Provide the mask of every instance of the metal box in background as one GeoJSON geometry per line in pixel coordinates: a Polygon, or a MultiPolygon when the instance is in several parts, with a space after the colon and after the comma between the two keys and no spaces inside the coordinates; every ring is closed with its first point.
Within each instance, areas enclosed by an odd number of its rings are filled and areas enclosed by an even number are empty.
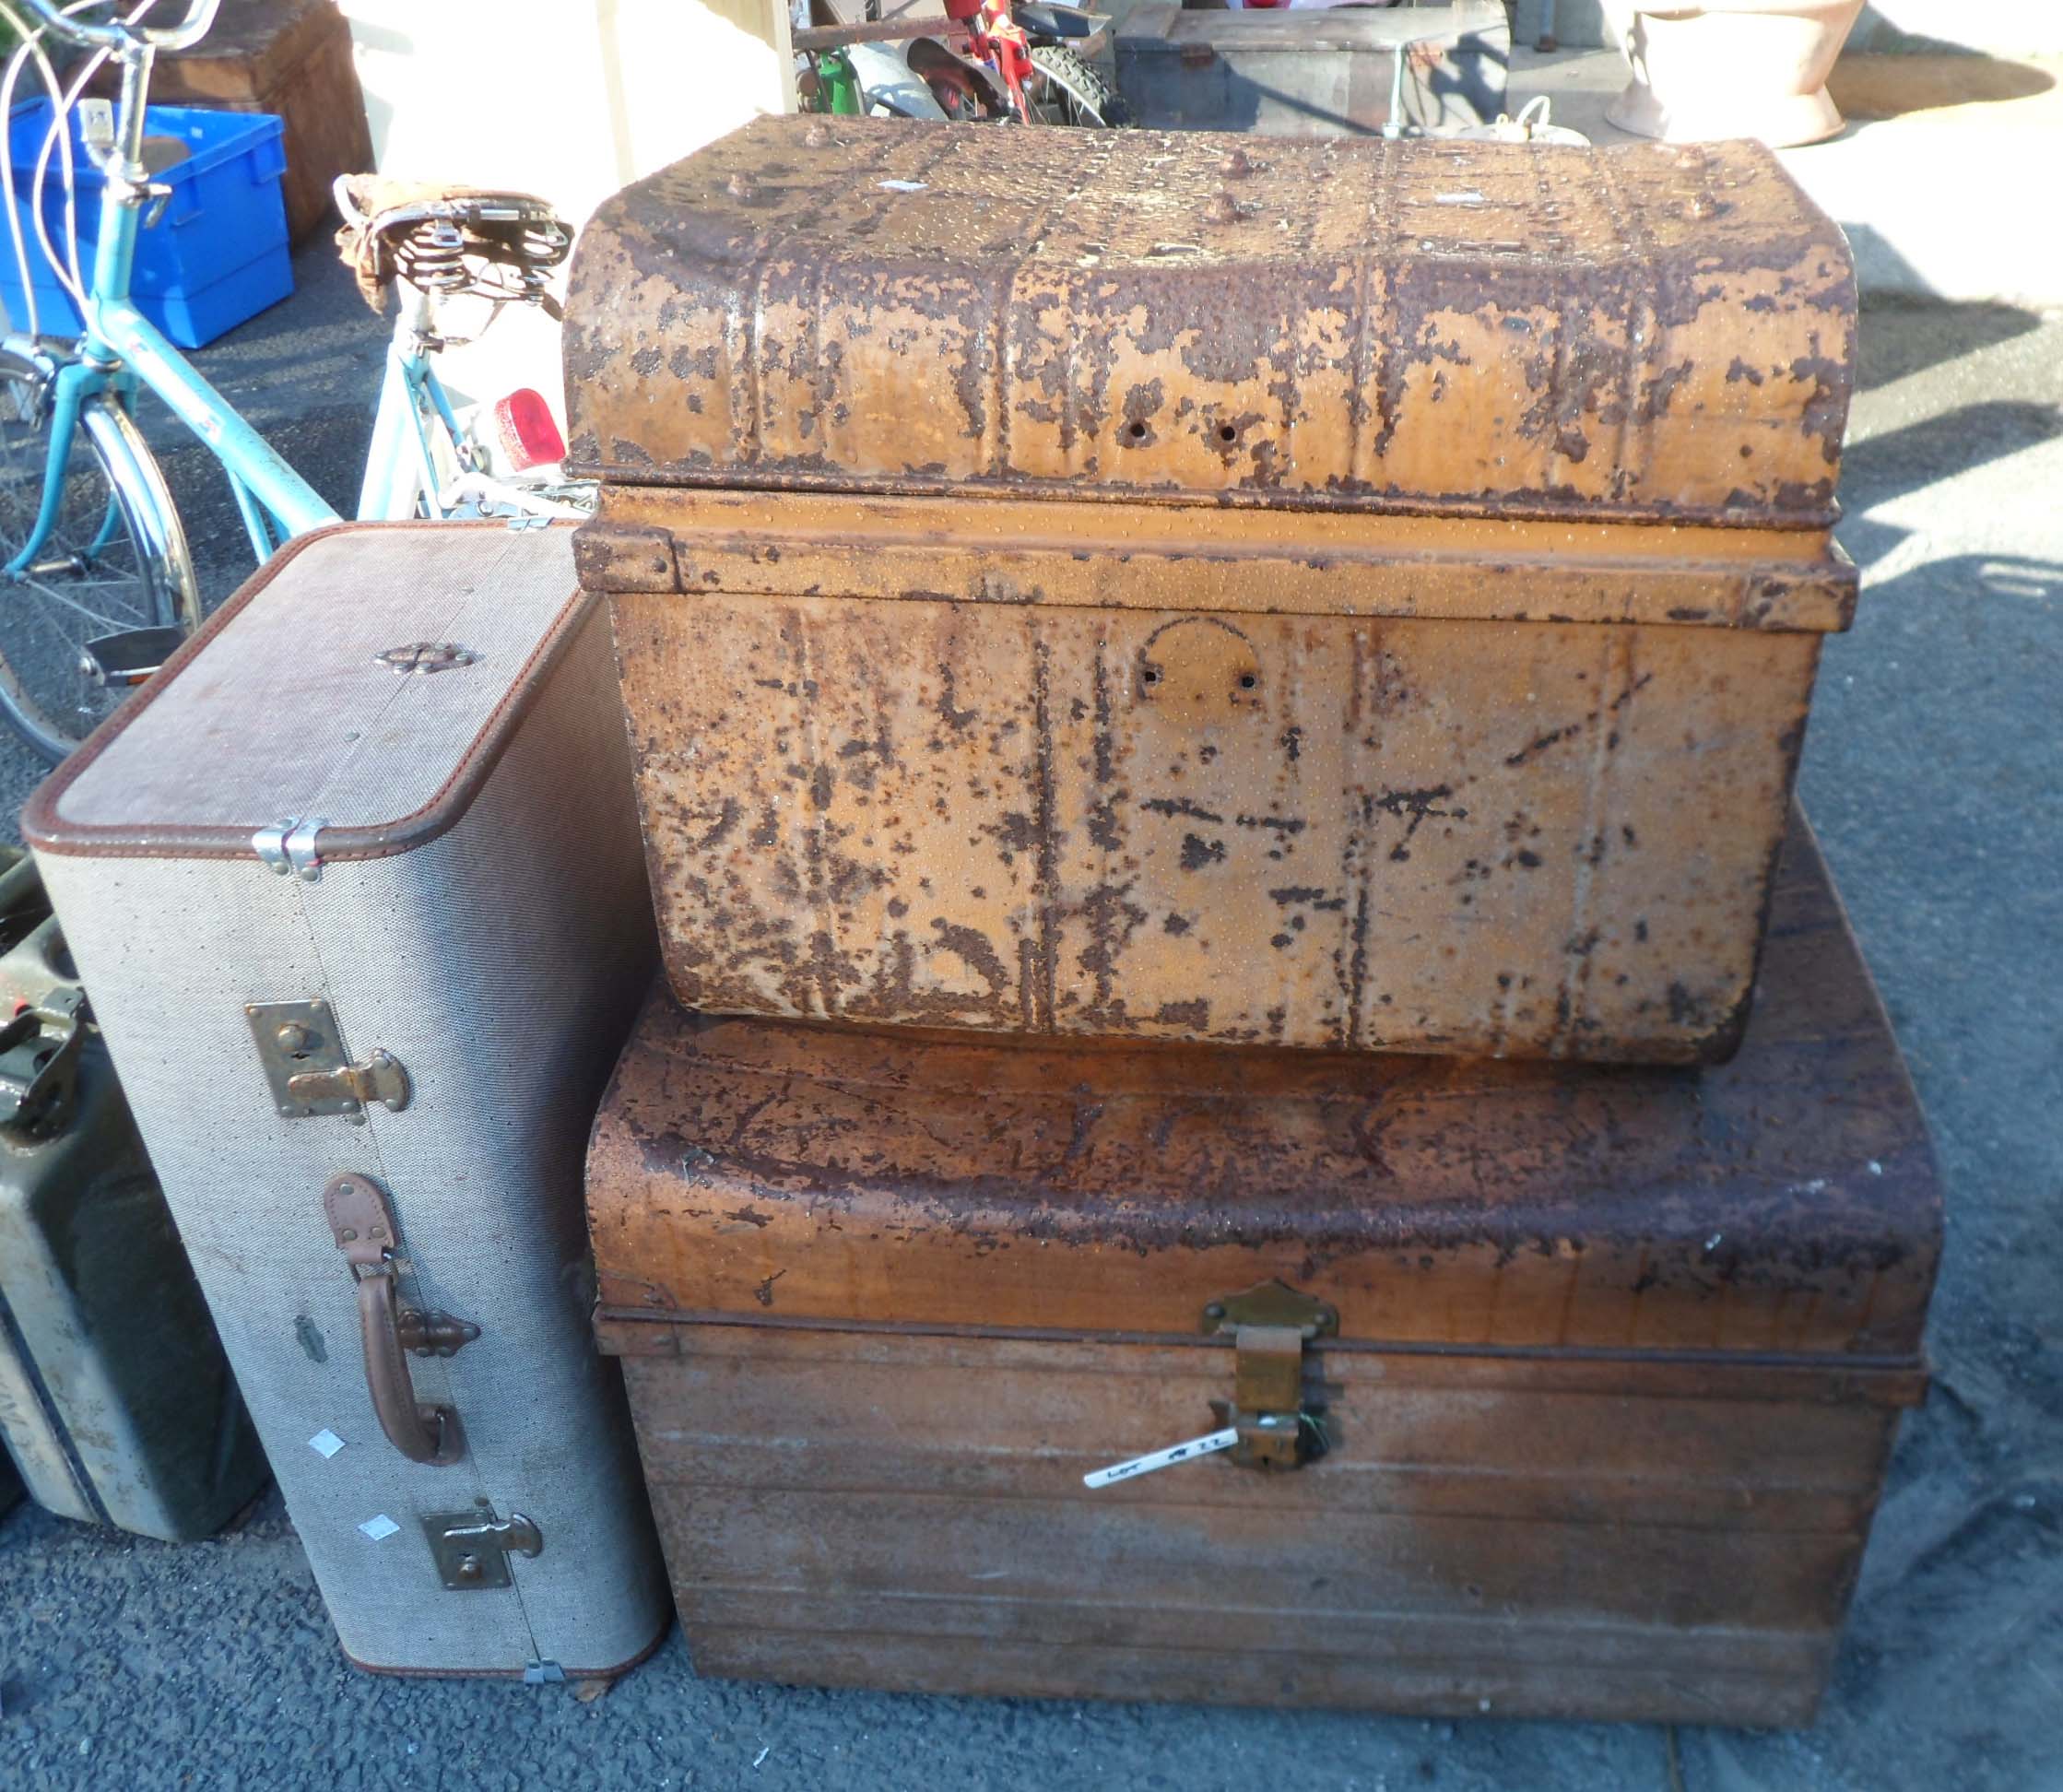
{"type": "Polygon", "coordinates": [[[267,1464],[242,1402],[32,860],[22,857],[0,874],[0,1428],[32,1499],[56,1515],[176,1543],[212,1535],[263,1488],[267,1464]]]}
{"type": "Polygon", "coordinates": [[[1126,15],[1114,40],[1118,88],[1139,127],[1245,132],[1268,136],[1318,136],[1378,133],[1390,122],[1394,100],[1401,100],[1399,124],[1437,135],[1493,122],[1505,108],[1510,47],[1509,21],[1502,0],[1458,0],[1451,6],[1195,11],[1163,4],[1140,6],[1126,15]]]}
{"type": "Polygon", "coordinates": [[[652,926],[605,616],[575,585],[568,532],[482,523],[345,525],[290,542],[38,791],[23,818],[166,1193],[347,1655],[361,1666],[396,1671],[584,1678],[622,1671],[657,1642],[670,1616],[619,1379],[594,1349],[580,1174],[599,1092],[654,971],[652,926]]]}
{"type": "Polygon", "coordinates": [[[609,594],[667,972],[683,1004],[707,1011],[1047,1035],[1633,1061],[1719,1059],[1739,1043],[1821,641],[1849,623],[1857,579],[1829,535],[1854,356],[1856,283],[1842,234],[1759,145],[1556,148],[1505,143],[1031,131],[1011,137],[1009,181],[995,181],[992,131],[855,118],[765,118],[607,202],[582,236],[566,311],[571,463],[604,484],[578,546],[583,584],[609,594]]]}

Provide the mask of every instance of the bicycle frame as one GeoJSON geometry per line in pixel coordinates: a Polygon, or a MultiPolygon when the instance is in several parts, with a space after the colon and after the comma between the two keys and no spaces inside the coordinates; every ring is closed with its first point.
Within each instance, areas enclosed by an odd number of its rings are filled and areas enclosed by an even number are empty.
{"type": "Polygon", "coordinates": [[[401,308],[387,351],[378,407],[357,509],[358,520],[405,520],[422,515],[437,518],[480,513],[482,506],[500,506],[514,515],[540,518],[582,516],[585,513],[520,483],[495,477],[464,428],[435,368],[434,350],[441,344],[435,295],[400,282],[401,308]],[[447,457],[440,454],[440,441],[450,451],[447,457]]]}
{"type": "MultiPolygon", "coordinates": [[[[154,195],[141,157],[153,45],[131,42],[121,50],[122,76],[114,143],[104,165],[106,189],[85,306],[85,327],[74,358],[62,361],[53,376],[47,466],[39,514],[23,548],[3,571],[16,578],[30,568],[47,543],[60,510],[66,467],[83,402],[95,394],[112,393],[127,407],[138,382],[152,389],[203,442],[225,470],[258,560],[267,560],[282,540],[339,520],[337,514],[138,310],[130,294],[141,212],[154,195]]],[[[46,359],[50,350],[21,337],[9,343],[46,359]]]]}
{"type": "Polygon", "coordinates": [[[427,499],[430,515],[439,514],[439,498],[445,477],[438,464],[426,419],[434,414],[454,449],[465,440],[451,403],[421,343],[430,323],[427,298],[404,289],[401,313],[387,355],[377,414],[378,426],[369,450],[358,512],[360,520],[403,518],[415,515],[418,492],[427,499]]]}

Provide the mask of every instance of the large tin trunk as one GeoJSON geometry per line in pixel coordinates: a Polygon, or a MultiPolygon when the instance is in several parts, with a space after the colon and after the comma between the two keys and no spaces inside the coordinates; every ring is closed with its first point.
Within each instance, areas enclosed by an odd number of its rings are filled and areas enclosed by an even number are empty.
{"type": "Polygon", "coordinates": [[[1137,6],[1125,14],[1114,40],[1117,85],[1137,125],[1151,128],[1248,132],[1265,136],[1306,137],[1376,133],[1394,121],[1434,135],[1494,122],[1504,110],[1512,30],[1503,0],[1457,0],[1455,5],[1375,10],[1351,6],[1321,9],[1197,10],[1169,5],[1137,6]]]}
{"type": "Polygon", "coordinates": [[[266,1463],[34,865],[26,856],[0,875],[0,1014],[8,1018],[0,1050],[0,1433],[36,1503],[60,1515],[176,1543],[215,1532],[265,1485],[266,1463]]]}
{"type": "Polygon", "coordinates": [[[1673,1061],[1722,1057],[1738,1041],[1822,634],[1849,621],[1855,576],[1827,535],[1853,361],[1854,278],[1841,235],[1755,145],[1605,149],[1030,132],[996,181],[991,133],[847,120],[764,120],[616,198],[587,230],[573,272],[566,353],[576,463],[606,482],[579,548],[584,583],[609,592],[666,968],[681,1000],[707,1011],[1058,1034],[1673,1061]]]}
{"type": "Polygon", "coordinates": [[[663,997],[645,1012],[597,1123],[587,1176],[605,1348],[620,1356],[693,1661],[701,1673],[934,1692],[1195,1700],[1764,1725],[1808,1722],[1828,1674],[1901,1410],[1922,1395],[1921,1332],[1940,1244],[1937,1182],[1911,1088],[1815,850],[1800,826],[1776,894],[1766,991],[1738,1059],[1708,1074],[1166,1047],[952,1040],[686,1015],[663,997]],[[1084,1474],[1226,1426],[1234,1450],[1092,1491],[1084,1474]]]}
{"type": "Polygon", "coordinates": [[[578,1677],[620,1670],[654,1644],[668,1615],[618,1373],[592,1348],[579,1181],[586,1128],[655,961],[624,746],[601,607],[576,590],[567,530],[403,524],[340,526],[291,543],[35,795],[23,819],[143,1135],[346,1653],[361,1666],[403,1671],[578,1677]]]}

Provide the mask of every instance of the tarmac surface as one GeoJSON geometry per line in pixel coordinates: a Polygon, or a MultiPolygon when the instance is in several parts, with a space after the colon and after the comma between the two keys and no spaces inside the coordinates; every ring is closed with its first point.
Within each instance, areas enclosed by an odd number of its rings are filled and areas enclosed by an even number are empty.
{"type": "MultiPolygon", "coordinates": [[[[1868,311],[1840,536],[1867,575],[1857,629],[1828,644],[1801,787],[1911,1062],[1948,1184],[1950,1242],[1933,1322],[1934,1393],[1905,1422],[1832,1690],[1816,1727],[1798,1735],[839,1693],[696,1680],[678,1635],[602,1700],[582,1704],[568,1688],[374,1679],[343,1664],[289,1522],[272,1494],[220,1539],[178,1550],[74,1526],[25,1507],[0,1523],[0,1786],[777,1788],[1296,1786],[1297,1792],[1640,1788],[1662,1792],[2000,1792],[2063,1787],[2063,1254],[2056,1246],[2063,1129],[2063,318],[1996,308],[1868,311]]],[[[348,505],[370,423],[383,332],[316,253],[301,257],[302,293],[206,355],[205,365],[339,505],[348,505]]],[[[190,449],[172,467],[217,596],[240,574],[236,517],[190,449]]],[[[0,741],[0,800],[10,816],[41,772],[11,741],[0,741]]]]}

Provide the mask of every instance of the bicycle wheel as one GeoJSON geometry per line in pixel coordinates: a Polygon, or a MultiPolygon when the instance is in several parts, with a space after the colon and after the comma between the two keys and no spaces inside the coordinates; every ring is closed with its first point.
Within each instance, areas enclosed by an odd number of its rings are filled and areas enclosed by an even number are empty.
{"type": "MultiPolygon", "coordinates": [[[[155,664],[162,643],[131,634],[143,630],[191,631],[200,619],[197,589],[184,536],[161,473],[134,420],[112,396],[98,394],[84,404],[70,450],[56,523],[35,561],[18,581],[0,581],[0,712],[35,750],[54,763],[106,717],[128,693],[128,687],[97,678],[86,644],[121,636],[155,664]]],[[[47,380],[42,370],[25,358],[0,349],[0,565],[12,560],[29,538],[41,502],[48,459],[47,380]]],[[[123,658],[118,645],[101,649],[102,660],[123,658]]]]}
{"type": "Polygon", "coordinates": [[[1130,113],[1105,78],[1080,57],[1066,48],[1049,45],[1033,48],[1029,54],[1035,71],[1026,89],[1034,122],[1073,126],[1114,127],[1130,125],[1130,113]]]}

